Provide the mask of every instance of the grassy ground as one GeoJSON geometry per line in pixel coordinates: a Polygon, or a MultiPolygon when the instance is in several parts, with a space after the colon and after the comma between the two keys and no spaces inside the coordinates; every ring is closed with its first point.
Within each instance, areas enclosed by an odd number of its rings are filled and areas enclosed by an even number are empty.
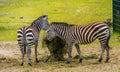
{"type": "MultiPolygon", "coordinates": [[[[38,57],[40,60],[40,62],[38,63],[35,62],[34,55],[34,48],[32,48],[32,57],[31,59],[32,63],[32,67],[30,67],[27,63],[27,59],[25,56],[25,62],[24,66],[20,66],[19,64],[21,59],[21,57],[20,53],[19,48],[16,41],[4,41],[0,42],[0,72],[32,72],[77,72],[75,71],[80,72],[120,72],[120,43],[120,38],[117,36],[120,36],[119,34],[115,34],[117,35],[113,35],[110,41],[110,47],[111,45],[110,54],[110,59],[109,63],[105,63],[105,55],[107,54],[104,54],[104,58],[102,62],[103,63],[99,63],[98,61],[101,51],[100,46],[98,41],[95,41],[94,43],[87,45],[81,45],[81,51],[84,58],[83,61],[83,63],[81,64],[78,63],[78,59],[73,58],[78,54],[73,46],[72,58],[72,62],[70,64],[66,64],[65,61],[48,62],[46,63],[44,62],[49,54],[49,52],[47,48],[42,48],[39,44],[38,51],[38,57]]],[[[67,55],[65,55],[66,60],[67,59],[67,55]]]]}
{"type": "Polygon", "coordinates": [[[87,0],[89,1],[81,0],[47,0],[0,0],[0,41],[3,41],[16,40],[16,36],[18,28],[23,27],[21,26],[26,26],[30,25],[32,21],[36,19],[38,17],[44,14],[47,14],[49,17],[49,22],[58,21],[62,21],[73,24],[78,25],[82,25],[91,23],[97,21],[104,21],[108,18],[112,18],[112,0],[87,0]]]}

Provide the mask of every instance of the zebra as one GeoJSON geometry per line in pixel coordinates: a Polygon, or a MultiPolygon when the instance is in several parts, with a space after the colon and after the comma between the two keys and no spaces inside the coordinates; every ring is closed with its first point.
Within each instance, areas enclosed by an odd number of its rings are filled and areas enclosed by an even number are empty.
{"type": "Polygon", "coordinates": [[[83,26],[71,25],[66,24],[68,23],[60,22],[54,22],[50,24],[49,27],[46,31],[48,34],[47,38],[50,42],[55,36],[57,36],[65,40],[68,46],[68,58],[66,62],[66,63],[70,63],[71,61],[71,56],[72,48],[73,44],[74,44],[78,53],[79,57],[79,63],[82,63],[83,57],[82,59],[81,51],[79,47],[79,44],[88,44],[96,40],[97,39],[98,39],[101,45],[102,52],[101,53],[100,57],[98,61],[101,62],[103,58],[103,54],[106,49],[107,54],[106,55],[106,62],[105,60],[106,64],[109,60],[109,48],[110,48],[108,43],[111,36],[110,30],[108,25],[106,23],[102,22],[97,22],[83,26]]]}
{"type": "Polygon", "coordinates": [[[48,27],[48,20],[47,22],[48,16],[46,15],[42,15],[44,16],[41,16],[32,22],[32,24],[28,27],[23,27],[18,30],[17,39],[18,43],[20,47],[20,49],[22,56],[22,61],[20,65],[23,66],[24,62],[24,56],[26,53],[27,51],[28,63],[31,67],[30,54],[31,56],[31,46],[34,45],[35,49],[35,56],[36,62],[38,62],[37,53],[37,49],[38,43],[39,33],[41,29],[42,29],[46,30],[48,27]],[[27,50],[26,52],[26,48],[27,46],[27,50]]]}

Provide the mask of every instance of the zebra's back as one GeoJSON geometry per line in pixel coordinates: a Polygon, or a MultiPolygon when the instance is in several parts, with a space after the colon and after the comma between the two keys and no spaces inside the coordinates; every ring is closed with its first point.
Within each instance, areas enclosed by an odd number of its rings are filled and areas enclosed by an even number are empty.
{"type": "Polygon", "coordinates": [[[85,44],[90,43],[97,39],[97,38],[101,40],[102,41],[103,40],[104,42],[107,37],[109,30],[109,28],[107,24],[101,22],[97,22],[89,25],[83,26],[73,26],[74,30],[72,28],[72,36],[73,38],[76,43],[85,44]]]}

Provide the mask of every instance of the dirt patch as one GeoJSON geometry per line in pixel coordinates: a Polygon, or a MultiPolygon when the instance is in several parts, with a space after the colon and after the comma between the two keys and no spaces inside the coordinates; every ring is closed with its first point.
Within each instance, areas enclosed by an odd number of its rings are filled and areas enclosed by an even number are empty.
{"type": "Polygon", "coordinates": [[[13,58],[18,57],[16,56],[20,54],[18,50],[17,52],[16,49],[1,49],[0,47],[0,54],[6,57],[7,57],[13,58]]]}
{"type": "MultiPolygon", "coordinates": [[[[112,49],[110,51],[110,59],[109,63],[105,63],[104,60],[105,62],[105,57],[106,53],[105,53],[102,63],[99,63],[98,61],[101,51],[100,46],[96,43],[97,44],[85,45],[81,45],[80,48],[81,46],[81,51],[84,58],[83,61],[83,63],[81,64],[78,63],[78,59],[73,58],[77,55],[77,52],[74,46],[73,47],[72,57],[73,57],[71,62],[70,64],[66,64],[65,61],[60,61],[48,62],[44,62],[44,61],[49,54],[50,54],[48,48],[41,48],[39,45],[38,50],[38,57],[40,61],[41,62],[37,63],[35,62],[34,49],[33,47],[32,49],[31,59],[32,63],[32,67],[30,67],[27,63],[27,59],[25,56],[25,63],[23,67],[19,65],[21,60],[21,55],[18,44],[16,43],[18,42],[0,42],[0,72],[77,72],[75,71],[84,72],[120,72],[120,51],[119,46],[117,47],[112,47],[112,49]]],[[[67,58],[68,57],[66,53],[65,58],[67,58]]]]}
{"type": "Polygon", "coordinates": [[[7,57],[14,58],[18,57],[16,56],[20,54],[20,52],[18,48],[16,47],[17,43],[18,42],[0,42],[0,55],[7,57]]]}

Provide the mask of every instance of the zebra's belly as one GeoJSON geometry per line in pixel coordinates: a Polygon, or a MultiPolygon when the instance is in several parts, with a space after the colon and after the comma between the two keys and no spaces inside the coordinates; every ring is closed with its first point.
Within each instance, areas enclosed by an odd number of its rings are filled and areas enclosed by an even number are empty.
{"type": "Polygon", "coordinates": [[[80,44],[89,44],[95,41],[97,39],[93,39],[91,40],[75,40],[75,43],[80,44]]]}

